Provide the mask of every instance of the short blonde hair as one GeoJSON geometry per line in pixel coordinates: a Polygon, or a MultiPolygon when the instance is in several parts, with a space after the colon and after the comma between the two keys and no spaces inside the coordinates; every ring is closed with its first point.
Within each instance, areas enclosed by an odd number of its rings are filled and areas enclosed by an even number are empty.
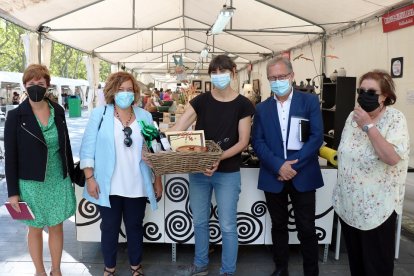
{"type": "Polygon", "coordinates": [[[45,66],[41,64],[30,64],[25,70],[23,74],[22,80],[24,85],[28,82],[34,79],[37,80],[43,78],[46,80],[47,87],[51,86],[50,85],[50,81],[51,79],[49,71],[46,66],[45,66]]]}
{"type": "Polygon", "coordinates": [[[110,75],[107,80],[104,89],[104,95],[106,103],[110,104],[114,104],[114,99],[115,95],[118,91],[119,87],[121,86],[123,82],[130,80],[132,80],[131,81],[133,85],[134,101],[135,103],[139,101],[140,95],[140,89],[138,84],[136,80],[133,75],[127,72],[121,71],[117,72],[110,75]]]}

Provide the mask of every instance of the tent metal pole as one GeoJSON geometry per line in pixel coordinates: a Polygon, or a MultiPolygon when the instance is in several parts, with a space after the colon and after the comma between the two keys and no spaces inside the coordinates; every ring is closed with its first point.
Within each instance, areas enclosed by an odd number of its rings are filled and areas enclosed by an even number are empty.
{"type": "MultiPolygon", "coordinates": [[[[125,31],[132,30],[144,31],[151,30],[153,27],[138,28],[118,27],[106,27],[104,28],[54,28],[50,31],[53,32],[76,31],[125,31]]],[[[324,32],[298,31],[291,31],[259,29],[224,29],[223,32],[233,32],[260,33],[289,34],[293,35],[312,34],[321,34],[324,32]]],[[[197,32],[201,31],[205,32],[209,30],[206,28],[169,28],[165,27],[161,28],[154,27],[157,31],[197,31],[197,32]]]]}
{"type": "MultiPolygon", "coordinates": [[[[136,62],[130,61],[132,62],[122,62],[125,64],[161,64],[166,62],[158,61],[142,61],[136,62]]],[[[185,61],[185,64],[196,64],[199,62],[193,61],[185,61]]],[[[248,64],[251,62],[237,62],[237,64],[248,64]]],[[[178,53],[180,52],[175,52],[178,53]]]]}
{"type": "MultiPolygon", "coordinates": [[[[185,2],[186,1],[182,0],[182,17],[183,31],[184,38],[186,34],[185,31],[185,19],[184,15],[185,11],[185,2]]],[[[187,41],[185,37],[184,39],[184,47],[186,51],[187,49],[187,41]]]]}
{"type": "Polygon", "coordinates": [[[243,40],[256,45],[257,46],[261,47],[268,50],[268,51],[272,52],[272,50],[257,43],[247,39],[243,37],[232,33],[226,32],[227,33],[236,37],[243,40]]]}
{"type": "MultiPolygon", "coordinates": [[[[326,34],[324,34],[321,42],[322,43],[321,48],[321,67],[320,74],[322,75],[326,70],[326,52],[327,38],[326,34]]],[[[320,96],[320,100],[322,100],[322,94],[324,93],[323,88],[323,86],[324,78],[322,77],[319,78],[320,96]]]]}
{"type": "Polygon", "coordinates": [[[38,62],[40,65],[42,61],[41,58],[41,41],[42,43],[41,38],[41,33],[39,32],[37,33],[38,37],[38,62]]]}
{"type": "MultiPolygon", "coordinates": [[[[183,38],[185,36],[181,36],[181,37],[176,38],[169,41],[163,42],[162,44],[154,45],[150,48],[145,49],[141,51],[136,51],[124,52],[132,55],[130,55],[125,57],[122,59],[126,59],[136,54],[143,53],[158,53],[153,51],[153,47],[156,47],[161,46],[166,43],[172,42],[179,39],[183,38]]],[[[117,53],[115,52],[107,52],[103,51],[103,52],[96,51],[97,48],[95,48],[94,52],[99,54],[100,53],[117,53]]],[[[97,47],[100,48],[101,46],[97,47]]]]}
{"type": "Polygon", "coordinates": [[[153,52],[154,49],[154,30],[151,30],[151,48],[153,52]]]}
{"type": "Polygon", "coordinates": [[[93,2],[81,7],[75,9],[68,12],[52,18],[47,20],[38,25],[41,26],[47,23],[52,21],[63,17],[70,14],[74,13],[78,11],[89,7],[104,1],[106,0],[98,0],[100,1],[93,2]]]}
{"type": "MultiPolygon", "coordinates": [[[[122,39],[136,34],[142,32],[142,30],[138,30],[137,28],[134,28],[132,29],[137,31],[135,32],[121,37],[105,43],[96,47],[95,49],[97,49],[104,46],[122,39]]],[[[156,27],[157,25],[164,24],[177,19],[181,17],[182,16],[179,16],[175,17],[159,23],[156,25],[154,25],[147,28],[149,29],[153,30],[152,31],[157,28],[156,27]]]]}
{"type": "Polygon", "coordinates": [[[320,74],[325,73],[326,67],[326,52],[327,38],[326,34],[322,36],[321,55],[321,63],[320,74]]]}
{"type": "MultiPolygon", "coordinates": [[[[100,51],[95,51],[95,53],[100,54],[109,54],[113,53],[120,54],[118,53],[133,54],[146,54],[150,53],[167,54],[171,54],[179,52],[179,53],[186,54],[193,53],[195,54],[199,52],[187,50],[183,51],[175,50],[177,51],[155,51],[151,52],[135,51],[106,51],[98,52],[100,51]]],[[[270,52],[240,52],[234,51],[230,52],[226,51],[222,50],[224,51],[212,51],[208,53],[217,54],[221,54],[228,53],[236,55],[244,55],[242,54],[248,55],[269,54],[273,54],[270,52]]],[[[244,59],[246,58],[241,57],[244,59]]]]}
{"type": "Polygon", "coordinates": [[[132,1],[132,28],[135,28],[135,1],[132,1]]]}
{"type": "MultiPolygon", "coordinates": [[[[246,41],[254,44],[261,47],[270,50],[268,51],[272,51],[273,50],[269,49],[266,47],[248,39],[235,34],[230,32],[228,32],[225,30],[223,31],[227,33],[227,34],[232,35],[238,38],[240,38],[246,41]]],[[[191,17],[187,16],[185,17],[189,19],[190,19],[199,23],[207,25],[206,23],[191,17]]],[[[213,34],[213,38],[214,40],[214,36],[213,34]]]]}
{"type": "MultiPolygon", "coordinates": [[[[136,54],[143,53],[159,53],[161,52],[157,51],[153,51],[153,49],[152,48],[148,48],[141,51],[118,52],[114,51],[115,52],[110,51],[108,52],[104,51],[100,52],[95,50],[94,52],[98,54],[103,54],[108,53],[106,54],[115,53],[127,53],[131,54],[130,56],[123,58],[125,59],[136,54]],[[148,50],[151,50],[151,52],[148,52],[148,50]]],[[[167,43],[172,42],[179,39],[187,37],[188,38],[193,40],[204,44],[204,42],[198,40],[190,37],[184,36],[182,36],[163,43],[167,43]]],[[[217,49],[223,52],[216,52],[222,54],[226,52],[225,50],[219,48],[217,49]]],[[[182,53],[196,53],[198,52],[186,50],[188,51],[184,52],[182,53]]],[[[214,35],[213,38],[213,52],[210,53],[214,53],[215,46],[214,45],[214,35]]],[[[175,53],[175,52],[184,50],[186,49],[181,49],[174,52],[168,52],[169,53],[175,53]]],[[[154,46],[155,47],[161,46],[163,44],[159,44],[154,46]]],[[[253,53],[248,53],[251,54],[259,54],[259,52],[255,52],[253,53]]],[[[248,60],[242,57],[241,57],[239,58],[243,58],[244,60],[248,60]]],[[[163,51],[162,53],[168,53],[164,51],[163,51]]],[[[236,51],[235,54],[237,54],[236,51]]]]}
{"type": "Polygon", "coordinates": [[[280,11],[285,13],[302,20],[318,27],[322,29],[324,31],[321,33],[325,33],[326,31],[324,27],[320,25],[315,22],[309,20],[303,17],[302,17],[290,12],[278,7],[261,0],[255,0],[255,1],[268,6],[272,8],[280,11]]]}

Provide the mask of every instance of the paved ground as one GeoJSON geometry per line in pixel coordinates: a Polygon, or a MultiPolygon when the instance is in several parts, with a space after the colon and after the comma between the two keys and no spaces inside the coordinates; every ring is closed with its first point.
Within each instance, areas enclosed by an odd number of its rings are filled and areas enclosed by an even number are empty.
{"type": "MultiPolygon", "coordinates": [[[[26,246],[26,229],[24,225],[10,219],[4,206],[0,206],[0,275],[33,275],[33,267],[26,246]]],[[[103,263],[99,243],[81,243],[76,241],[76,235],[74,223],[74,219],[64,222],[65,238],[62,269],[64,275],[102,275],[103,263]]],[[[191,263],[193,249],[193,245],[177,245],[177,263],[171,262],[171,244],[145,244],[143,264],[147,275],[157,275],[162,276],[173,275],[179,265],[191,263]]],[[[240,246],[237,275],[242,276],[260,276],[270,275],[273,270],[273,265],[270,250],[266,245],[252,246],[240,246]]],[[[413,275],[414,267],[414,238],[412,234],[403,232],[400,253],[400,257],[396,262],[395,275],[407,276],[413,275]]],[[[330,249],[327,263],[320,263],[321,275],[349,275],[346,252],[342,252],[339,261],[333,260],[334,252],[330,249]]],[[[298,246],[291,246],[290,275],[295,276],[302,275],[300,251],[298,246]]],[[[128,269],[127,252],[125,244],[119,244],[118,269],[119,275],[130,275],[128,269]]],[[[215,246],[210,261],[210,275],[218,275],[220,263],[221,246],[215,246]]],[[[50,258],[47,248],[47,233],[44,231],[45,265],[50,268],[50,258]]],[[[1,203],[5,198],[5,186],[4,182],[0,185],[1,203]]],[[[320,247],[320,260],[322,260],[322,247],[320,247]]]]}
{"type": "MultiPolygon", "coordinates": [[[[26,229],[24,225],[11,219],[2,203],[7,199],[7,191],[5,181],[0,181],[0,276],[7,275],[33,275],[34,270],[26,245],[26,229]]],[[[81,243],[76,240],[76,234],[74,222],[74,217],[64,223],[65,238],[62,262],[62,271],[64,275],[102,275],[103,263],[99,243],[81,243]]],[[[193,245],[177,245],[177,262],[173,263],[171,259],[171,244],[151,244],[145,243],[144,248],[144,258],[143,263],[146,275],[165,276],[173,275],[179,265],[191,263],[193,256],[193,245]]],[[[263,245],[257,246],[244,245],[240,246],[238,262],[237,275],[242,276],[265,276],[270,275],[274,268],[269,247],[263,245]]],[[[395,276],[414,276],[414,234],[403,229],[399,259],[395,261],[395,276]]],[[[350,275],[347,263],[346,251],[342,248],[339,261],[334,260],[334,253],[333,248],[329,252],[328,261],[320,264],[321,275],[350,275]]],[[[79,148],[86,117],[67,121],[71,128],[70,132],[72,147],[78,149],[79,148]]],[[[291,246],[290,276],[297,276],[302,275],[300,251],[298,246],[291,246]]],[[[131,275],[128,269],[127,253],[125,244],[119,244],[118,275],[131,275]]],[[[215,246],[210,259],[210,275],[218,275],[220,264],[221,246],[215,246]]],[[[50,258],[47,247],[47,232],[44,232],[44,251],[46,267],[50,268],[50,258]]],[[[404,216],[403,225],[413,225],[412,219],[404,216]]],[[[74,150],[74,157],[78,156],[78,150],[74,150]]],[[[322,260],[322,245],[320,251],[320,260],[322,260]]]]}

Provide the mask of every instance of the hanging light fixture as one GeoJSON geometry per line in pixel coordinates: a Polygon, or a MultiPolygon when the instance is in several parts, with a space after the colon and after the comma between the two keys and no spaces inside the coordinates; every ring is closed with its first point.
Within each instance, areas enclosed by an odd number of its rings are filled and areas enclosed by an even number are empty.
{"type": "Polygon", "coordinates": [[[41,25],[41,26],[38,27],[38,32],[43,33],[48,33],[51,29],[50,27],[41,25]]]}
{"type": "Polygon", "coordinates": [[[206,45],[200,53],[200,57],[202,58],[206,58],[208,56],[209,50],[208,46],[206,45]]]}
{"type": "Polygon", "coordinates": [[[211,29],[211,34],[215,35],[221,33],[229,22],[232,17],[234,14],[234,10],[236,9],[232,7],[228,7],[225,5],[223,5],[223,9],[220,12],[214,24],[211,29]]]}

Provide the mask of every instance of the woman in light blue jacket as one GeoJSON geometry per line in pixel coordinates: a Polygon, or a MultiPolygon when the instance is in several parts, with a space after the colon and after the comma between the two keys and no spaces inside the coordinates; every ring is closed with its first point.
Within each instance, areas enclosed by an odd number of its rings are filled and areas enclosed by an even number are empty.
{"type": "Polygon", "coordinates": [[[141,263],[142,257],[143,229],[143,220],[145,213],[146,202],[148,197],[153,210],[157,209],[157,201],[162,195],[161,177],[156,177],[153,186],[151,170],[142,158],[142,154],[144,142],[141,132],[139,121],[143,121],[148,124],[152,124],[152,118],[150,113],[138,107],[133,107],[133,103],[139,99],[139,87],[133,76],[126,72],[118,72],[109,76],[104,90],[105,98],[107,105],[96,108],[92,111],[82,142],[80,154],[80,166],[85,172],[86,183],[83,195],[86,200],[98,205],[101,217],[101,245],[105,264],[104,275],[108,276],[115,275],[116,259],[119,230],[123,218],[128,242],[128,252],[132,275],[143,275],[141,263]]]}

